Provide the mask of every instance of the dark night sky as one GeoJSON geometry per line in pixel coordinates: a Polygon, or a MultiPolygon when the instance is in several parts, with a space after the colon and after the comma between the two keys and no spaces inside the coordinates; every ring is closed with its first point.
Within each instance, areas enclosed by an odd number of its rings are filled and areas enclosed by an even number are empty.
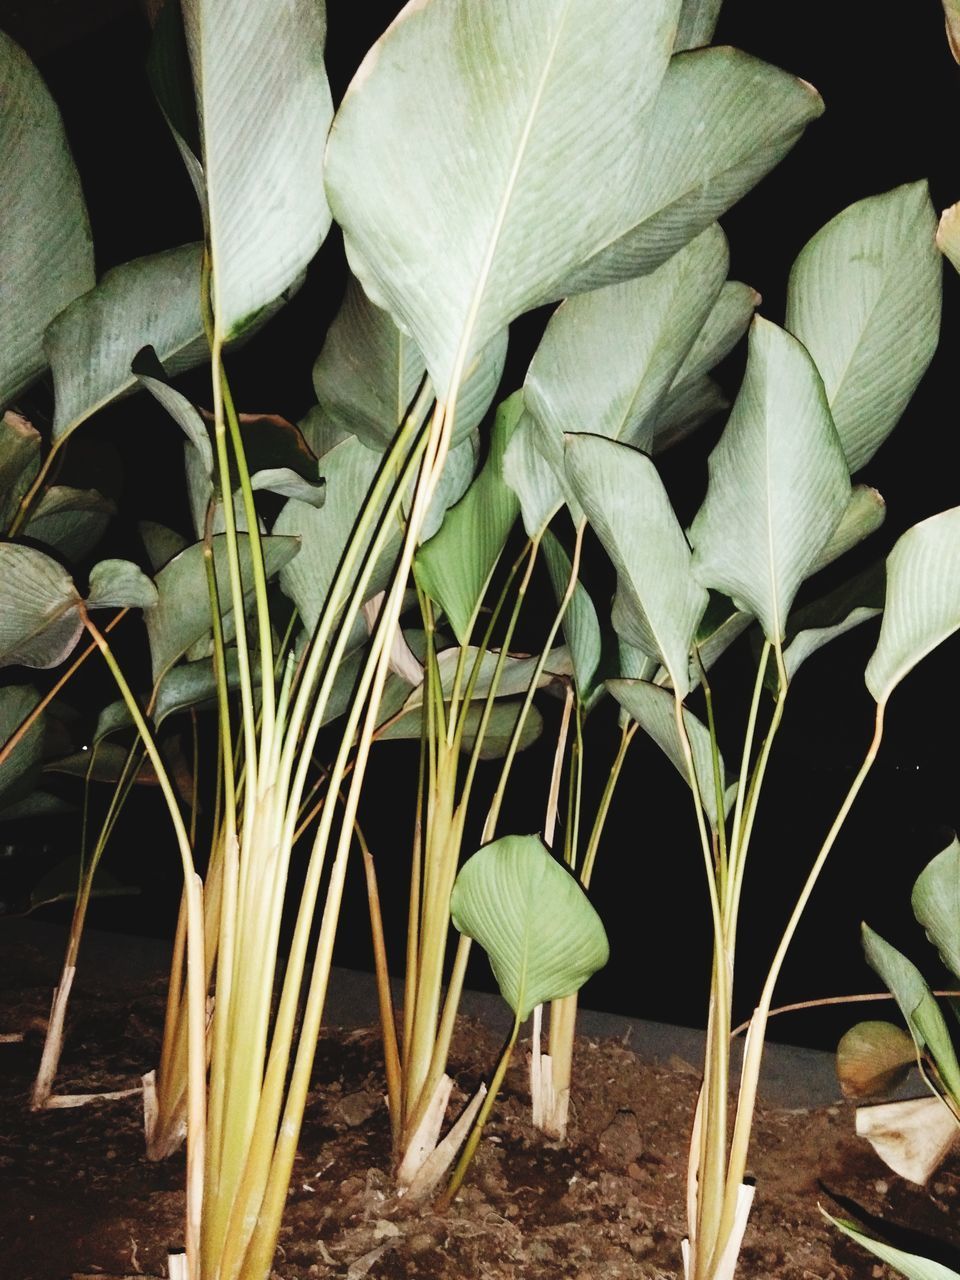
{"type": "MultiPolygon", "coordinates": [[[[809,236],[850,201],[926,176],[938,210],[960,197],[960,165],[945,139],[960,110],[960,73],[946,48],[939,0],[892,6],[856,6],[812,0],[801,6],[727,0],[716,40],[737,45],[814,83],[827,108],[783,164],[722,221],[731,245],[733,275],[761,291],[765,316],[781,321],[789,266],[809,236]]],[[[820,887],[781,984],[783,1000],[877,988],[859,955],[858,922],[864,918],[934,973],[933,958],[909,912],[909,888],[924,863],[944,845],[943,830],[960,821],[957,746],[948,730],[957,706],[956,641],[907,680],[890,705],[888,742],[820,887]]],[[[612,965],[592,982],[585,1004],[692,1025],[701,1021],[708,971],[705,896],[692,818],[683,785],[651,751],[636,750],[613,815],[595,879],[595,901],[608,926],[613,952],[612,965]]],[[[137,14],[38,60],[63,113],[90,207],[99,269],[200,236],[194,196],[141,74],[147,38],[137,14]]],[[[843,639],[804,668],[793,691],[748,871],[740,977],[745,1015],[796,888],[869,741],[873,717],[861,674],[876,633],[872,630],[843,639]]],[[[888,501],[888,523],[865,554],[877,556],[912,522],[958,502],[949,352],[958,332],[958,282],[947,272],[942,349],[897,431],[863,475],[888,501]]],[[[342,289],[343,268],[333,235],[299,296],[231,366],[239,406],[299,418],[312,402],[310,367],[342,289]]],[[[148,518],[182,521],[178,435],[142,397],[108,410],[89,430],[91,439],[109,442],[124,459],[124,507],[148,518]]],[[[118,836],[115,865],[146,883],[149,892],[126,906],[136,927],[157,933],[171,927],[176,895],[176,859],[160,849],[131,870],[130,848],[143,846],[133,821],[118,836]]],[[[331,1],[329,59],[335,99],[394,8],[331,1]]],[[[718,431],[710,429],[665,464],[666,477],[689,516],[703,488],[706,454],[718,431]]],[[[717,677],[720,716],[737,730],[749,699],[749,652],[742,646],[717,677]]],[[[826,1043],[854,1019],[846,1013],[794,1019],[777,1031],[794,1043],[826,1043]]],[[[358,881],[349,894],[340,959],[364,964],[368,933],[358,881]]],[[[613,751],[614,718],[607,709],[588,728],[595,741],[590,763],[599,772],[613,751]]],[[[388,847],[394,824],[372,834],[387,878],[406,857],[407,839],[388,847]]],[[[375,795],[393,800],[397,758],[384,755],[370,778],[375,795]]],[[[533,814],[516,804],[504,829],[534,830],[541,822],[539,801],[533,814]]],[[[520,383],[529,350],[515,353],[507,393],[520,383]]],[[[93,917],[103,924],[121,924],[121,910],[103,903],[93,917]]],[[[734,356],[722,376],[735,392],[743,356],[734,356]]],[[[542,753],[529,761],[539,794],[546,765],[542,753]]]]}

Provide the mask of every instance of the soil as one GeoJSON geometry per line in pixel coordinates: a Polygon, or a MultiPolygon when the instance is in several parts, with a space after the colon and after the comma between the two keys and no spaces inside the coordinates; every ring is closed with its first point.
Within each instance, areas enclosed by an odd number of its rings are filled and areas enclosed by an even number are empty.
{"type": "MultiPolygon", "coordinates": [[[[312,1091],[274,1272],[275,1280],[386,1280],[488,1277],[492,1280],[662,1280],[677,1276],[684,1219],[686,1152],[698,1077],[684,1062],[658,1067],[640,1059],[620,1040],[582,1040],[577,1044],[572,1119],[567,1144],[544,1142],[530,1126],[526,1066],[528,1043],[517,1053],[464,1191],[446,1216],[411,1208],[393,1195],[390,1178],[390,1142],[377,1031],[329,1028],[319,1043],[312,1091]]],[[[144,1158],[139,1097],[30,1114],[26,1101],[38,1060],[50,989],[52,958],[22,945],[0,952],[0,1032],[25,1031],[23,1042],[0,1044],[0,1272],[14,1280],[165,1276],[167,1253],[182,1241],[183,1159],[153,1165],[144,1158]]],[[[960,1258],[960,1160],[952,1157],[923,1189],[895,1177],[853,1132],[853,1106],[842,1104],[814,1110],[761,1110],[755,1132],[753,1169],[758,1189],[737,1274],[745,1280],[857,1280],[894,1275],[828,1227],[817,1204],[870,1223],[907,1248],[922,1243],[943,1262],[956,1267],[960,1258]],[[895,1224],[911,1233],[892,1237],[895,1224]]],[[[68,1020],[67,1044],[57,1088],[63,1093],[124,1088],[156,1061],[163,1004],[163,983],[128,985],[118,973],[107,980],[78,980],[68,1020]]],[[[500,1043],[483,1025],[464,1020],[453,1045],[454,1104],[461,1105],[495,1062],[500,1043]]]]}

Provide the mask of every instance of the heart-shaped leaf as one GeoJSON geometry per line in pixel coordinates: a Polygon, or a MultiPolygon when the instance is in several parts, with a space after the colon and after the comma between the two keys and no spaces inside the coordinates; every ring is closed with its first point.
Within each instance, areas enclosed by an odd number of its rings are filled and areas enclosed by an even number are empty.
{"type": "Polygon", "coordinates": [[[458,874],[451,897],[451,915],[455,928],[481,944],[487,952],[502,995],[522,1022],[536,1005],[575,993],[589,977],[607,962],[609,949],[602,922],[575,878],[552,856],[536,836],[506,836],[486,846],[469,858],[458,874]]]}
{"type": "Polygon", "coordinates": [[[21,48],[5,34],[0,33],[0,222],[0,277],[3,281],[4,301],[0,314],[0,409],[40,374],[47,363],[42,344],[44,331],[54,317],[95,283],[92,237],[80,184],[57,107],[37,71],[21,48]]]}

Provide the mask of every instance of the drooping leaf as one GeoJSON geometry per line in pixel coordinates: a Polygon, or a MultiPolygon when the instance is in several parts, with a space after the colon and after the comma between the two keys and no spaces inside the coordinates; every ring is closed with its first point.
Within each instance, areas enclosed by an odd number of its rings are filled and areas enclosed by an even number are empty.
{"type": "Polygon", "coordinates": [[[859,484],[853,487],[847,507],[826,543],[819,553],[810,572],[811,576],[833,562],[880,528],[886,518],[886,504],[881,494],[870,486],[859,484]]]}
{"type": "Polygon", "coordinates": [[[733,48],[710,48],[683,53],[672,59],[655,103],[635,133],[631,131],[632,145],[640,161],[627,227],[567,278],[564,293],[583,291],[645,273],[657,267],[736,202],[788,153],[809,123],[823,112],[823,103],[812,86],[733,48]]]}
{"type": "Polygon", "coordinates": [[[108,559],[99,562],[90,570],[87,603],[89,608],[129,608],[150,609],[158,603],[158,591],[152,580],[136,565],[125,559],[108,559]]]}
{"type": "Polygon", "coordinates": [[[945,1020],[937,1002],[917,967],[864,923],[862,930],[864,950],[867,961],[879,975],[895,998],[919,1051],[926,1051],[934,1062],[945,1089],[956,1099],[960,1099],[960,1069],[945,1020]]]}
{"type": "Polygon", "coordinates": [[[451,917],[457,930],[480,943],[487,952],[501,993],[520,1020],[524,1020],[535,1006],[576,992],[588,978],[608,961],[609,949],[602,922],[577,881],[547,850],[537,836],[506,836],[486,846],[469,858],[458,874],[451,897],[451,917]]]}
{"type": "Polygon", "coordinates": [[[3,281],[4,302],[0,314],[0,410],[41,373],[47,363],[42,344],[44,331],[56,315],[95,284],[92,238],[81,187],[57,108],[38,72],[22,49],[5,34],[0,33],[0,227],[0,277],[3,281]]]}
{"type": "Polygon", "coordinates": [[[864,1021],[849,1029],[842,1037],[837,1048],[836,1065],[838,1078],[844,1097],[861,1098],[884,1094],[899,1086],[917,1061],[917,1054],[913,1039],[900,1026],[884,1021],[864,1021]]]}
{"type": "Polygon", "coordinates": [[[58,665],[73,649],[83,629],[79,608],[80,597],[69,574],[52,558],[31,547],[16,543],[0,543],[0,666],[19,664],[36,668],[46,668],[58,665]]]}
{"type": "Polygon", "coordinates": [[[523,393],[517,392],[500,406],[493,429],[489,456],[483,468],[459,503],[448,511],[438,532],[418,549],[414,564],[417,581],[430,598],[442,609],[460,644],[468,643],[471,629],[493,571],[498,561],[518,512],[517,498],[502,478],[503,456],[512,432],[523,412],[523,393]]]}
{"type": "Polygon", "coordinates": [[[719,294],[728,268],[728,250],[723,232],[713,224],[651,274],[568,299],[553,313],[524,381],[524,402],[542,428],[541,450],[561,475],[564,432],[575,430],[622,441],[649,452],[658,408],[678,373],[719,294]]]}
{"type": "Polygon", "coordinates": [[[928,938],[937,949],[944,964],[954,975],[960,977],[960,844],[955,835],[950,844],[931,860],[916,881],[912,892],[911,903],[914,915],[926,932],[928,938]]]}
{"type": "Polygon", "coordinates": [[[886,562],[887,586],[883,620],[877,646],[867,666],[865,676],[868,689],[878,703],[885,703],[896,686],[921,659],[960,627],[960,506],[941,513],[913,526],[896,543],[886,562]]]}
{"type": "Polygon", "coordinates": [[[709,44],[713,36],[723,0],[683,0],[679,20],[675,49],[679,51],[701,47],[709,44]]]}
{"type": "Polygon", "coordinates": [[[25,417],[12,411],[6,411],[0,419],[0,533],[5,532],[12,521],[22,500],[39,471],[41,446],[41,435],[25,417]]]}
{"type": "Polygon", "coordinates": [[[822,375],[829,404],[851,473],[861,469],[894,428],[934,353],[939,335],[942,266],[935,244],[936,217],[925,182],[918,182],[854,203],[823,227],[803,249],[790,273],[785,326],[804,343],[822,375]]]}
{"type": "Polygon", "coordinates": [[[707,602],[707,592],[693,579],[691,553],[654,464],[643,454],[622,444],[599,437],[583,435],[566,437],[566,475],[571,486],[618,573],[618,589],[613,612],[613,624],[618,633],[663,664],[681,697],[689,690],[689,655],[696,628],[707,602]]]}
{"type": "MultiPolygon", "coordinates": [[[[671,691],[641,680],[619,680],[607,680],[607,688],[624,709],[658,745],[689,786],[690,780],[682,743],[676,722],[675,699],[671,691]]],[[[721,819],[718,810],[711,741],[708,727],[684,706],[682,713],[701,801],[711,827],[716,832],[721,819]]],[[[723,814],[727,814],[736,794],[736,784],[727,786],[724,764],[721,758],[719,768],[723,800],[723,814]]]]}
{"type": "Polygon", "coordinates": [[[323,152],[332,114],[332,100],[323,61],[327,17],[323,0],[290,0],[282,6],[251,0],[225,10],[213,0],[183,0],[183,18],[198,103],[206,197],[205,217],[212,258],[211,302],[221,331],[228,339],[244,331],[300,277],[329,230],[330,216],[322,181],[323,152]]]}
{"type": "Polygon", "coordinates": [[[44,344],[54,379],[56,408],[53,426],[53,438],[60,442],[102,406],[135,389],[137,381],[131,370],[132,360],[145,345],[153,347],[170,376],[203,362],[207,354],[200,309],[200,270],[202,245],[191,244],[131,261],[108,272],[98,285],[69,305],[47,329],[44,344]]]}
{"type": "Polygon", "coordinates": [[[626,0],[612,0],[599,9],[587,0],[533,0],[519,7],[506,0],[429,0],[407,5],[369,52],[343,100],[331,131],[326,168],[327,193],[344,234],[350,264],[374,302],[385,307],[418,344],[441,401],[450,395],[461,361],[480,351],[519,314],[563,294],[570,273],[625,228],[627,201],[638,180],[638,162],[622,140],[634,139],[668,65],[680,0],[653,0],[640,7],[626,0]],[[410,66],[430,69],[416,93],[410,93],[410,66]],[[409,183],[409,155],[417,155],[417,183],[409,183]]]}
{"type": "Polygon", "coordinates": [[[743,383],[720,442],[710,456],[708,494],[691,527],[694,572],[701,583],[729,595],[740,609],[755,614],[770,641],[782,640],[790,607],[797,591],[846,509],[851,491],[845,458],[826,403],[822,382],[809,356],[794,338],[768,321],[756,318],[751,329],[748,361],[743,383]]]}
{"type": "MultiPolygon", "coordinates": [[[[579,580],[575,584],[572,596],[563,616],[562,628],[572,659],[577,692],[582,703],[589,705],[596,690],[596,679],[602,654],[602,635],[595,607],[587,591],[579,580]]],[[[559,603],[566,592],[572,570],[572,564],[560,542],[549,531],[544,534],[542,549],[555,595],[559,603]]]]}
{"type": "Polygon", "coordinates": [[[26,537],[41,543],[71,563],[76,563],[85,557],[100,540],[116,510],[114,502],[94,489],[78,489],[61,485],[54,485],[44,491],[40,499],[32,509],[30,517],[21,532],[26,537]]]}
{"type": "Polygon", "coordinates": [[[729,401],[717,382],[707,374],[698,378],[680,383],[668,392],[658,411],[649,451],[655,456],[679,444],[700,426],[730,406],[729,401]]]}
{"type": "Polygon", "coordinates": [[[866,1235],[858,1225],[848,1220],[835,1218],[821,1209],[826,1218],[843,1233],[872,1254],[898,1271],[909,1280],[960,1280],[960,1273],[932,1260],[894,1247],[866,1235]]]}
{"type": "MultiPolygon", "coordinates": [[[[788,642],[783,655],[788,678],[792,679],[801,664],[810,656],[835,638],[881,614],[884,594],[884,572],[882,562],[877,562],[831,592],[801,609],[791,616],[788,632],[788,642]]],[[[775,672],[768,667],[768,677],[775,679],[775,672]]]]}
{"type": "MultiPolygon", "coordinates": [[[[45,725],[45,719],[42,714],[34,722],[0,766],[0,809],[5,809],[28,794],[39,773],[42,760],[45,725]]],[[[0,689],[0,747],[4,747],[39,702],[40,694],[31,686],[10,686],[0,689]]]]}
{"type": "MultiPolygon", "coordinates": [[[[195,543],[179,553],[156,574],[157,604],[144,612],[154,681],[210,630],[210,604],[203,558],[203,543],[195,543]]],[[[265,537],[262,541],[265,568],[268,579],[280,571],[298,552],[300,542],[294,537],[265,537]]],[[[225,619],[231,617],[227,554],[224,534],[213,538],[213,555],[221,607],[225,619]]],[[[253,597],[251,556],[247,536],[241,535],[239,539],[240,567],[248,598],[253,597]]]]}

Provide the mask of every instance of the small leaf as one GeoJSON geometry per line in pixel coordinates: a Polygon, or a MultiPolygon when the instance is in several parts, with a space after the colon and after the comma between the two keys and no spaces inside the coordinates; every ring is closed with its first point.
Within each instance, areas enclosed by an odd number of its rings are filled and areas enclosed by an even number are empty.
{"type": "Polygon", "coordinates": [[[689,656],[696,628],[707,602],[707,592],[695,581],[691,569],[691,553],[654,464],[643,454],[622,444],[596,436],[567,436],[566,465],[567,479],[618,573],[618,590],[613,612],[613,624],[618,633],[664,665],[681,697],[689,690],[689,656]]]}
{"type": "Polygon", "coordinates": [[[925,182],[918,182],[854,203],[823,227],[803,249],[790,274],[785,327],[804,343],[823,377],[827,398],[851,473],[865,465],[894,428],[934,353],[939,335],[942,269],[934,241],[936,219],[925,182]]]}
{"type": "Polygon", "coordinates": [[[922,658],[960,628],[960,506],[918,523],[901,536],[887,559],[887,586],[884,613],[878,644],[867,666],[865,676],[868,689],[879,704],[885,704],[896,686],[922,658]]]}
{"type": "Polygon", "coordinates": [[[468,643],[471,629],[492,574],[518,512],[517,499],[502,477],[503,456],[511,434],[523,411],[522,393],[517,392],[500,406],[494,425],[489,456],[486,463],[461,501],[447,512],[440,530],[417,551],[415,569],[419,585],[444,612],[456,637],[461,644],[468,643]]]}
{"type": "Polygon", "coordinates": [[[915,917],[924,929],[930,942],[936,947],[944,964],[955,976],[960,977],[960,844],[955,835],[950,844],[931,860],[916,881],[912,892],[911,903],[915,917]]]}
{"type": "Polygon", "coordinates": [[[837,1047],[836,1066],[838,1079],[844,1096],[848,1098],[860,1098],[887,1093],[898,1087],[905,1080],[910,1068],[916,1065],[917,1054],[913,1039],[900,1026],[884,1021],[866,1021],[855,1025],[843,1035],[837,1047]]]}
{"type": "Polygon", "coordinates": [[[121,559],[109,559],[97,563],[90,572],[87,603],[89,608],[131,608],[150,609],[158,603],[158,591],[152,580],[136,565],[129,561],[121,559]]]}
{"type": "Polygon", "coordinates": [[[851,489],[844,455],[832,422],[819,375],[799,341],[759,316],[752,324],[745,378],[721,440],[710,456],[708,494],[690,529],[694,571],[700,583],[730,596],[738,608],[755,614],[770,642],[782,641],[794,596],[848,506],[851,489]]]}
{"type": "Polygon", "coordinates": [[[502,995],[522,1022],[536,1005],[575,993],[589,977],[607,962],[609,949],[603,925],[576,879],[550,854],[536,836],[506,836],[488,845],[468,859],[458,874],[450,901],[451,917],[457,930],[479,942],[487,952],[502,995]]]}

